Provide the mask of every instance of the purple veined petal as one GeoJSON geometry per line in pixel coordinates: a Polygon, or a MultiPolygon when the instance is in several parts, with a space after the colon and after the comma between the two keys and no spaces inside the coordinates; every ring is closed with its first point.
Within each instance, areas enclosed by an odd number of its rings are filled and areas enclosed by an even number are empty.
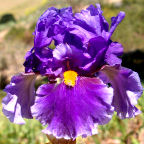
{"type": "Polygon", "coordinates": [[[109,31],[109,35],[108,39],[110,39],[110,38],[118,25],[124,18],[125,16],[125,12],[123,12],[121,11],[116,17],[112,17],[111,20],[111,26],[109,31]]]}
{"type": "Polygon", "coordinates": [[[62,60],[72,55],[73,52],[70,46],[66,44],[67,45],[63,44],[58,45],[54,50],[53,53],[53,57],[57,59],[58,60],[62,60]]]}
{"type": "Polygon", "coordinates": [[[134,106],[137,104],[137,101],[142,94],[143,92],[143,88],[141,84],[140,79],[137,73],[131,70],[117,65],[118,66],[105,66],[101,71],[103,74],[100,76],[105,82],[110,83],[111,83],[114,90],[114,95],[112,105],[113,105],[118,116],[122,119],[127,118],[131,118],[135,116],[141,112],[134,106]]]}
{"type": "Polygon", "coordinates": [[[23,118],[27,118],[31,119],[32,118],[31,111],[30,107],[34,104],[35,96],[35,91],[34,86],[36,75],[33,73],[21,73],[17,75],[12,77],[11,82],[9,85],[7,85],[4,91],[7,93],[7,96],[4,97],[2,101],[3,108],[3,112],[6,117],[12,122],[18,124],[24,124],[25,122],[23,118]]]}
{"type": "Polygon", "coordinates": [[[121,64],[122,60],[118,57],[122,56],[123,52],[123,47],[120,43],[114,42],[112,42],[109,46],[105,56],[105,60],[107,63],[108,64],[112,66],[116,65],[117,64],[121,64]]]}
{"type": "Polygon", "coordinates": [[[32,106],[32,112],[34,117],[38,120],[44,125],[48,124],[48,126],[43,132],[49,135],[51,134],[57,138],[74,139],[78,136],[82,136],[85,137],[89,135],[92,135],[97,133],[97,125],[100,124],[102,125],[107,123],[111,118],[113,113],[113,108],[111,105],[113,95],[113,91],[112,88],[108,88],[99,78],[78,77],[77,83],[74,87],[70,87],[66,86],[63,82],[59,84],[45,84],[39,87],[37,91],[37,97],[35,103],[36,104],[32,106]]]}
{"type": "Polygon", "coordinates": [[[64,34],[57,34],[59,35],[53,36],[53,37],[55,44],[54,42],[55,46],[60,44],[64,42],[63,41],[65,36],[64,34]]]}
{"type": "Polygon", "coordinates": [[[64,71],[69,69],[78,70],[80,66],[81,66],[88,61],[89,58],[86,56],[84,54],[83,50],[74,46],[66,44],[61,44],[57,46],[56,47],[53,52],[53,57],[58,61],[55,63],[59,64],[59,67],[63,67],[64,69],[64,71]],[[68,66],[67,64],[68,61],[68,66]]]}

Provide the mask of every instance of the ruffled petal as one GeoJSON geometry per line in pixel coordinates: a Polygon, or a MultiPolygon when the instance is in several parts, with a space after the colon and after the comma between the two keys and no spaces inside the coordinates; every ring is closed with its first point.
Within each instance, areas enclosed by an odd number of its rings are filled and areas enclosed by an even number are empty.
{"type": "Polygon", "coordinates": [[[100,79],[96,78],[95,78],[78,77],[77,83],[74,87],[70,87],[66,86],[63,82],[59,84],[45,84],[39,87],[38,91],[37,92],[38,97],[36,99],[35,104],[32,108],[33,116],[35,116],[41,123],[45,125],[48,124],[48,126],[43,132],[49,135],[51,134],[57,138],[74,139],[78,136],[82,136],[84,137],[90,135],[96,134],[97,132],[97,125],[100,124],[105,124],[110,120],[113,113],[113,108],[111,105],[113,92],[112,88],[108,88],[100,79]]]}
{"type": "Polygon", "coordinates": [[[103,30],[108,31],[109,24],[108,26],[108,24],[102,15],[102,12],[99,4],[95,5],[98,7],[96,8],[92,5],[91,5],[86,9],[88,10],[82,10],[81,13],[77,13],[75,14],[76,20],[76,21],[79,20],[79,22],[81,21],[81,23],[80,23],[76,23],[82,27],[87,30],[95,33],[97,35],[95,36],[100,36],[103,30]],[[85,22],[85,26],[84,24],[85,22]]]}
{"type": "Polygon", "coordinates": [[[74,34],[75,34],[80,37],[83,43],[89,42],[88,41],[92,38],[93,38],[97,36],[103,36],[104,34],[102,33],[107,32],[108,32],[109,26],[108,22],[105,19],[102,14],[103,13],[99,4],[96,4],[96,8],[92,5],[89,6],[86,10],[82,10],[80,13],[76,13],[75,15],[75,19],[73,23],[70,27],[73,28],[70,32],[74,34]]]}
{"type": "Polygon", "coordinates": [[[112,66],[116,65],[117,64],[121,64],[122,60],[118,57],[122,56],[123,52],[123,48],[121,44],[116,42],[112,42],[109,46],[105,56],[105,59],[106,63],[112,66]]]}
{"type": "MultiPolygon", "coordinates": [[[[44,13],[39,19],[37,23],[36,28],[34,34],[35,37],[34,42],[34,47],[45,47],[49,45],[54,38],[56,36],[63,33],[71,22],[73,18],[72,15],[72,9],[71,7],[59,9],[57,9],[53,7],[50,8],[44,12],[44,13]]],[[[63,38],[59,36],[58,38],[57,36],[57,42],[59,37],[61,38],[59,39],[63,38]]]]}
{"type": "Polygon", "coordinates": [[[32,118],[31,111],[30,107],[34,104],[35,96],[34,82],[35,82],[36,75],[32,73],[27,74],[21,73],[20,74],[13,77],[12,76],[11,83],[8,85],[7,85],[4,91],[7,93],[7,96],[3,98],[2,102],[3,108],[3,112],[6,116],[11,122],[19,124],[23,124],[25,123],[23,119],[24,118],[32,118]]]}
{"type": "Polygon", "coordinates": [[[102,70],[103,76],[101,76],[102,80],[103,78],[105,82],[110,83],[111,83],[114,90],[114,95],[112,105],[113,105],[118,116],[122,119],[127,118],[131,118],[140,113],[140,112],[135,106],[137,103],[137,101],[142,94],[143,90],[143,88],[141,84],[140,79],[137,73],[129,69],[122,67],[116,66],[110,67],[112,66],[105,66],[102,70]]]}

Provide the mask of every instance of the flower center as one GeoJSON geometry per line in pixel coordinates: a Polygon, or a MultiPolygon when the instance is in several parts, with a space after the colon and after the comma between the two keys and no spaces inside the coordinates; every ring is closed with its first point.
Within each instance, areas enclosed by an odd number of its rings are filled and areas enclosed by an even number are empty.
{"type": "Polygon", "coordinates": [[[69,70],[67,71],[65,71],[63,75],[64,75],[64,82],[66,85],[74,87],[76,83],[77,77],[78,76],[77,72],[69,70]]]}

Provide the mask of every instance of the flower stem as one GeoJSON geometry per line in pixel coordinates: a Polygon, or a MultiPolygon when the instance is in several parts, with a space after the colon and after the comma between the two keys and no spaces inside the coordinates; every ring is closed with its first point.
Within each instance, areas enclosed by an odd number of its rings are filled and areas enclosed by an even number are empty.
{"type": "Polygon", "coordinates": [[[48,139],[49,139],[50,143],[47,144],[76,144],[76,140],[71,140],[61,139],[57,139],[53,136],[51,135],[47,135],[48,139]]]}

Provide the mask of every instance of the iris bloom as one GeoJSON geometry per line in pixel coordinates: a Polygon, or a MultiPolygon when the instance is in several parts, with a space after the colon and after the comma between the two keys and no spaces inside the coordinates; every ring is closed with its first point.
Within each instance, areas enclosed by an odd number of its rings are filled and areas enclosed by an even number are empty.
{"type": "Polygon", "coordinates": [[[23,118],[32,118],[34,117],[44,125],[49,125],[42,131],[49,135],[51,134],[57,138],[74,139],[78,136],[86,137],[97,133],[97,126],[105,124],[109,122],[114,112],[117,112],[118,117],[122,119],[135,117],[140,112],[135,106],[139,97],[141,96],[143,89],[141,85],[139,77],[137,73],[121,66],[121,61],[120,57],[124,51],[121,43],[111,41],[111,36],[118,25],[125,16],[125,12],[120,12],[116,17],[112,17],[110,26],[103,16],[99,3],[96,8],[91,4],[87,9],[73,15],[71,7],[60,9],[50,8],[40,17],[37,23],[34,34],[35,37],[34,42],[34,47],[26,54],[24,66],[25,66],[25,73],[21,73],[13,77],[10,84],[6,86],[5,91],[7,95],[3,100],[3,112],[11,122],[19,124],[24,124],[25,122],[23,118]],[[49,82],[40,86],[35,93],[34,83],[37,75],[39,75],[47,77],[49,82]],[[55,49],[48,48],[53,41],[55,45],[55,49]]]}

